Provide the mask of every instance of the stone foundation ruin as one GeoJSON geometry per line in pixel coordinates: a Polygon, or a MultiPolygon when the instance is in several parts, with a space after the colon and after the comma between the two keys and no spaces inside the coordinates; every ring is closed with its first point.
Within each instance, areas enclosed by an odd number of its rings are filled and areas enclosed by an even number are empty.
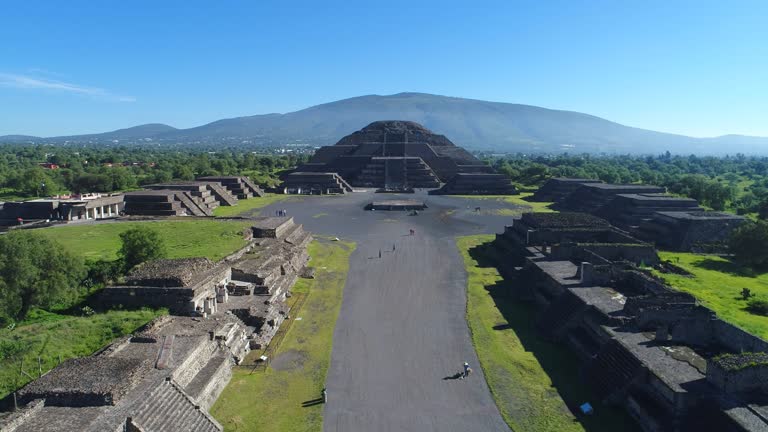
{"type": "Polygon", "coordinates": [[[673,196],[665,193],[663,188],[645,185],[622,185],[606,184],[596,180],[561,178],[551,178],[533,195],[533,201],[555,201],[555,208],[567,211],[587,212],[599,216],[636,237],[665,248],[683,251],[719,251],[724,249],[724,245],[734,229],[744,222],[744,217],[718,212],[705,211],[695,199],[673,196]]]}
{"type": "Polygon", "coordinates": [[[768,399],[764,397],[768,381],[767,342],[719,319],[714,312],[699,304],[693,296],[672,289],[642,268],[659,262],[653,247],[634,238],[597,217],[580,213],[548,214],[524,214],[493,241],[495,262],[504,277],[515,281],[509,294],[537,310],[536,326],[542,336],[565,344],[580,358],[584,380],[604,402],[623,406],[645,431],[681,430],[768,431],[768,399]]]}
{"type": "Polygon", "coordinates": [[[129,275],[124,285],[104,288],[101,302],[129,306],[162,306],[171,309],[172,315],[158,318],[131,335],[119,339],[90,357],[68,360],[16,392],[20,409],[0,419],[0,430],[10,432],[81,431],[85,432],[158,431],[186,432],[193,431],[223,431],[222,426],[207,413],[231,378],[233,366],[242,362],[250,350],[267,345],[290,310],[284,300],[300,273],[304,273],[309,259],[306,249],[312,237],[290,218],[255,218],[249,245],[217,263],[204,258],[161,260],[143,264],[129,275]]]}

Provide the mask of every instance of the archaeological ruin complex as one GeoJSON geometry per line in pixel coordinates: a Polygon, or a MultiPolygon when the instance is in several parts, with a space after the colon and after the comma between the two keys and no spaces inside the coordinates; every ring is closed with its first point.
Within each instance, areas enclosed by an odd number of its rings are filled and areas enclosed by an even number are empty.
{"type": "Polygon", "coordinates": [[[768,429],[768,363],[764,353],[768,348],[768,343],[718,318],[714,312],[698,303],[693,296],[674,290],[642,269],[653,264],[665,271],[682,271],[669,263],[660,263],[653,246],[636,239],[602,219],[586,213],[526,213],[497,236],[493,246],[496,263],[504,277],[514,281],[508,294],[533,305],[538,312],[536,325],[541,336],[568,346],[580,359],[584,378],[601,400],[624,407],[645,432],[674,430],[763,431],[768,429]]]}
{"type": "Polygon", "coordinates": [[[16,392],[18,410],[0,421],[0,429],[4,432],[90,431],[95,432],[156,432],[223,431],[222,426],[207,413],[230,379],[234,365],[241,364],[250,350],[266,347],[290,312],[285,298],[308,263],[307,246],[313,237],[290,217],[254,219],[252,230],[246,233],[249,245],[217,263],[203,258],[152,261],[138,266],[128,277],[124,285],[105,287],[99,300],[108,305],[167,307],[172,315],[157,318],[131,335],[121,338],[89,357],[68,360],[16,392]]]}

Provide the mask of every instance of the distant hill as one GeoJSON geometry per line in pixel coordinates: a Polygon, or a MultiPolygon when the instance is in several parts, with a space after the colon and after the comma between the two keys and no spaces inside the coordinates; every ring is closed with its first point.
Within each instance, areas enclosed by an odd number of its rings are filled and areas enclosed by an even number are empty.
{"type": "Polygon", "coordinates": [[[42,138],[33,136],[25,135],[5,135],[0,137],[0,143],[14,143],[19,142],[34,141],[39,140],[42,138]]]}
{"type": "Polygon", "coordinates": [[[151,123],[117,130],[110,132],[95,134],[55,137],[49,138],[49,140],[54,140],[58,141],[69,140],[73,141],[93,139],[114,140],[134,140],[146,138],[151,138],[163,134],[178,131],[178,129],[168,125],[156,123],[151,123]]]}
{"type": "Polygon", "coordinates": [[[368,95],[323,104],[286,114],[268,114],[219,120],[202,126],[186,129],[175,129],[166,125],[145,125],[102,134],[49,138],[53,141],[74,140],[137,140],[145,138],[174,143],[204,142],[211,143],[222,142],[235,143],[247,140],[251,142],[276,144],[296,142],[314,145],[334,144],[340,138],[377,120],[409,120],[417,122],[437,133],[445,135],[456,144],[471,150],[486,150],[506,152],[636,153],[660,153],[666,151],[679,154],[720,154],[729,153],[768,154],[768,138],[731,135],[712,138],[696,138],[630,127],[583,113],[548,109],[534,106],[467,99],[419,93],[402,93],[388,96],[368,95]]]}

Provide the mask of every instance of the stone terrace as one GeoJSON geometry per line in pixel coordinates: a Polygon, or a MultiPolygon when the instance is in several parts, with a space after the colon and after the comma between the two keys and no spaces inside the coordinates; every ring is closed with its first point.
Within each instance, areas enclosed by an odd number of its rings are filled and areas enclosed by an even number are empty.
{"type": "Polygon", "coordinates": [[[566,210],[593,213],[597,212],[604,206],[610,203],[618,194],[651,194],[666,193],[665,189],[661,187],[655,186],[632,184],[625,185],[617,184],[590,183],[588,184],[582,184],[573,192],[560,202],[559,207],[566,210]]]}
{"type": "Polygon", "coordinates": [[[727,241],[734,229],[741,225],[746,219],[741,216],[718,212],[660,211],[655,213],[651,219],[642,221],[637,231],[637,236],[651,241],[655,241],[658,246],[674,250],[691,251],[709,251],[727,241]]]}
{"type": "Polygon", "coordinates": [[[582,185],[592,183],[603,183],[599,180],[576,178],[551,178],[546,182],[536,191],[532,197],[533,201],[546,202],[560,202],[582,185]]]}
{"type": "Polygon", "coordinates": [[[768,350],[768,343],[718,319],[712,311],[698,304],[691,295],[675,291],[636,267],[637,262],[654,263],[647,244],[637,241],[626,243],[631,237],[613,229],[600,219],[587,216],[526,215],[497,236],[498,264],[505,277],[516,279],[514,297],[532,302],[539,311],[537,325],[542,335],[566,343],[582,360],[585,381],[606,401],[623,405],[645,431],[682,430],[684,426],[693,430],[768,431],[768,399],[754,393],[755,385],[768,390],[768,367],[752,367],[742,379],[739,367],[726,371],[711,366],[711,360],[720,353],[763,352],[768,350]],[[736,383],[733,391],[724,392],[722,382],[736,383]],[[606,232],[619,233],[606,242],[606,232]]]}
{"type": "Polygon", "coordinates": [[[662,194],[618,194],[610,203],[599,211],[598,215],[605,218],[618,227],[629,230],[636,229],[644,222],[651,220],[657,211],[682,211],[690,213],[703,212],[703,208],[699,206],[697,201],[693,199],[662,194]]]}

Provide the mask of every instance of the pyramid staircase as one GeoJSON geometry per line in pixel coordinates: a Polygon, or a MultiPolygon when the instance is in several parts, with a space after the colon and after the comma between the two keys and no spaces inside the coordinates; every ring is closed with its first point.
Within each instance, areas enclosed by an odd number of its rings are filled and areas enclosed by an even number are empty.
{"type": "Polygon", "coordinates": [[[146,431],[184,431],[207,432],[218,432],[223,430],[222,426],[195,403],[193,399],[181,389],[171,380],[164,380],[154,389],[137,409],[135,413],[131,418],[132,422],[146,431]]]}
{"type": "Polygon", "coordinates": [[[632,381],[643,369],[642,363],[622,346],[618,341],[613,340],[603,345],[594,360],[587,366],[586,373],[587,381],[591,383],[593,388],[601,399],[605,399],[626,389],[632,381]]]}
{"type": "Polygon", "coordinates": [[[228,382],[231,375],[232,361],[229,353],[224,352],[218,354],[211,358],[207,364],[201,369],[184,389],[187,394],[200,405],[203,409],[207,410],[216,399],[228,382]]]}
{"type": "Polygon", "coordinates": [[[236,205],[238,201],[237,197],[233,195],[225,188],[221,184],[217,182],[205,182],[210,189],[212,195],[219,201],[220,205],[232,206],[236,205]]]}
{"type": "Polygon", "coordinates": [[[355,182],[361,186],[372,187],[403,188],[407,187],[416,188],[435,188],[440,186],[440,182],[438,178],[429,166],[419,157],[373,157],[369,163],[364,167],[355,182]]]}
{"type": "Polygon", "coordinates": [[[248,199],[254,196],[262,197],[264,194],[263,190],[261,189],[246,176],[208,176],[204,177],[199,177],[198,180],[209,182],[218,182],[233,195],[240,199],[248,199]]]}
{"type": "Polygon", "coordinates": [[[583,301],[576,296],[567,291],[553,300],[543,313],[537,323],[538,328],[545,336],[552,337],[556,336],[559,331],[566,327],[569,321],[570,321],[587,308],[583,301]]]}

